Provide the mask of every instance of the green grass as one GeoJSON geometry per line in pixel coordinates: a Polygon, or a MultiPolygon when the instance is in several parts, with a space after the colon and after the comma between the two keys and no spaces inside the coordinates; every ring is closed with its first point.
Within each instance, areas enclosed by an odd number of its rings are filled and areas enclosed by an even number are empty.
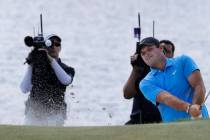
{"type": "Polygon", "coordinates": [[[184,121],[176,123],[160,124],[137,125],[133,126],[112,126],[80,127],[46,127],[24,126],[0,125],[0,140],[189,140],[206,140],[210,139],[210,120],[200,120],[196,121],[184,121]]]}

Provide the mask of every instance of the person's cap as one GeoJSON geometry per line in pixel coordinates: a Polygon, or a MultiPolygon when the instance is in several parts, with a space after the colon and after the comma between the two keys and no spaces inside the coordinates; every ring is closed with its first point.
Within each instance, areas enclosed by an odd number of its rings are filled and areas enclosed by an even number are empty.
{"type": "Polygon", "coordinates": [[[45,40],[51,40],[55,39],[59,41],[60,42],[61,42],[61,38],[57,35],[53,34],[49,35],[48,35],[45,40]]]}
{"type": "Polygon", "coordinates": [[[159,46],[159,40],[155,39],[157,38],[150,37],[146,37],[148,38],[145,38],[141,40],[139,45],[141,49],[142,48],[145,46],[149,46],[154,45],[159,46]]]}

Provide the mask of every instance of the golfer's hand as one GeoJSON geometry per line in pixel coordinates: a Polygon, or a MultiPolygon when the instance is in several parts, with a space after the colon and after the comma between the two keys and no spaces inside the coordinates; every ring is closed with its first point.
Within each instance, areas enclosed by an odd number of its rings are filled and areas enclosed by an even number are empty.
{"type": "Polygon", "coordinates": [[[199,118],[199,117],[201,113],[200,107],[201,109],[200,105],[196,104],[195,104],[191,105],[191,106],[189,110],[189,114],[194,118],[199,118]]]}

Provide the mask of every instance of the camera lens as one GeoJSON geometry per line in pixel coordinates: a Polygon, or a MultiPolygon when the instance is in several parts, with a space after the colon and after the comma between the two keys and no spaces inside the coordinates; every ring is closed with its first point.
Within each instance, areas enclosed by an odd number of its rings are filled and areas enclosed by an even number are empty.
{"type": "Polygon", "coordinates": [[[48,48],[52,46],[52,41],[48,39],[48,40],[45,41],[46,48],[47,46],[48,48]]]}
{"type": "Polygon", "coordinates": [[[33,46],[33,42],[34,42],[32,37],[30,36],[26,36],[24,39],[25,44],[29,47],[33,46]]]}

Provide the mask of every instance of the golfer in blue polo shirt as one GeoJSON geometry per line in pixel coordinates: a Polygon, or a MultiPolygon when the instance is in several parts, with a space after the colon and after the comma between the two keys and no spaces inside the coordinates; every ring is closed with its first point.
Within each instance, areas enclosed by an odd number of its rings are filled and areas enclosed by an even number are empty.
{"type": "Polygon", "coordinates": [[[197,66],[193,60],[189,57],[185,55],[179,57],[167,59],[163,52],[163,48],[159,47],[159,42],[157,39],[150,37],[144,39],[140,42],[140,46],[141,50],[140,53],[145,63],[150,66],[151,70],[148,74],[140,83],[140,90],[143,92],[144,96],[154,104],[157,105],[162,117],[163,122],[169,122],[186,119],[195,118],[208,118],[208,112],[206,107],[204,104],[205,92],[206,92],[203,80],[199,70],[197,66]]]}

